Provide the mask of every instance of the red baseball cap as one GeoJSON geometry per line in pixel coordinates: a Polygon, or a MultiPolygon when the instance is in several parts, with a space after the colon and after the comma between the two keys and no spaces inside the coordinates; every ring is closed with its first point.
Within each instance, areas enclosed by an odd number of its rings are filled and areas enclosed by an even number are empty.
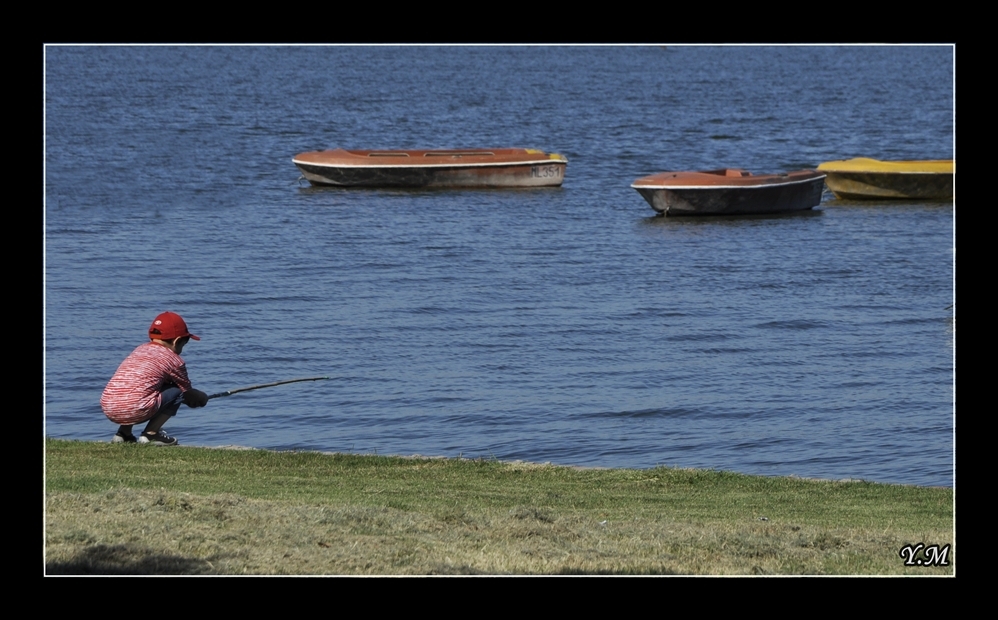
{"type": "Polygon", "coordinates": [[[163,312],[155,318],[149,329],[149,333],[150,339],[166,340],[167,341],[182,337],[189,337],[195,340],[200,340],[199,337],[189,332],[188,328],[184,320],[178,314],[171,312],[163,312]]]}

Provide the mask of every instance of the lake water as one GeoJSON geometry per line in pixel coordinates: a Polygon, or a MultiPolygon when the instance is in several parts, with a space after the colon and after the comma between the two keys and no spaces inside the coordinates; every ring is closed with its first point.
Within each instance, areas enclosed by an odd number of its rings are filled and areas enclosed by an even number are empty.
{"type": "Polygon", "coordinates": [[[331,380],[276,387],[214,400],[205,409],[182,409],[166,427],[182,444],[528,460],[570,465],[644,468],[664,465],[780,475],[953,486],[955,402],[954,205],[948,202],[859,203],[825,198],[814,211],[781,216],[729,218],[659,218],[629,184],[657,171],[739,167],[759,173],[812,168],[825,161],[862,156],[883,159],[954,158],[954,48],[947,46],[757,47],[265,47],[51,46],[45,57],[45,434],[57,438],[108,441],[115,429],[97,405],[102,389],[124,356],[145,339],[150,320],[163,309],[179,312],[202,339],[183,350],[194,385],[208,393],[296,377],[328,375],[331,380]],[[569,158],[564,187],[538,190],[394,191],[311,189],[290,160],[298,152],[327,148],[495,148],[508,146],[544,149],[569,158]]]}

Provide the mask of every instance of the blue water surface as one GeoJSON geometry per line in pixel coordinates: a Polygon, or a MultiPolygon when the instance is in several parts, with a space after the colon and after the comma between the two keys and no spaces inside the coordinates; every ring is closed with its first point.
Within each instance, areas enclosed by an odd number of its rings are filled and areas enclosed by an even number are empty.
{"type": "Polygon", "coordinates": [[[947,202],[860,203],[826,199],[811,212],[780,216],[725,218],[658,218],[629,183],[656,171],[739,167],[759,173],[793,170],[851,157],[934,159],[954,157],[954,49],[949,46],[514,46],[48,46],[45,53],[45,433],[49,437],[107,441],[115,430],[97,405],[104,385],[161,310],[179,311],[202,339],[183,350],[194,386],[209,392],[298,377],[328,375],[331,380],[282,386],[213,400],[205,409],[185,409],[165,428],[187,445],[477,457],[607,467],[682,466],[765,474],[953,486],[954,430],[954,204],[947,202]],[[565,184],[558,189],[425,191],[319,189],[302,182],[291,158],[300,151],[331,148],[536,148],[568,156],[565,184]]]}

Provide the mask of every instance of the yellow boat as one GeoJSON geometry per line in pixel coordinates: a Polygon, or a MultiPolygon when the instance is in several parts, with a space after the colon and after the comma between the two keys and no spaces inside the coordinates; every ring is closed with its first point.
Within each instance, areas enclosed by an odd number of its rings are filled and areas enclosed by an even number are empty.
{"type": "Polygon", "coordinates": [[[837,198],[863,200],[896,199],[953,199],[954,160],[883,161],[866,158],[855,158],[850,160],[826,162],[819,165],[817,170],[826,174],[825,183],[837,198]]]}

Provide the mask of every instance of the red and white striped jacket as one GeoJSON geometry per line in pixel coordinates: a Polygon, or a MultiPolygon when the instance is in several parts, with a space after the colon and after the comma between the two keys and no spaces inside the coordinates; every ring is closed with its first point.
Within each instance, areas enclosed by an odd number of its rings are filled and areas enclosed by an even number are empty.
{"type": "Polygon", "coordinates": [[[103,391],[100,403],[105,415],[115,423],[128,425],[143,422],[154,416],[161,406],[161,391],[175,386],[186,392],[192,388],[183,359],[167,347],[153,342],[148,342],[137,347],[121,364],[103,391]]]}

